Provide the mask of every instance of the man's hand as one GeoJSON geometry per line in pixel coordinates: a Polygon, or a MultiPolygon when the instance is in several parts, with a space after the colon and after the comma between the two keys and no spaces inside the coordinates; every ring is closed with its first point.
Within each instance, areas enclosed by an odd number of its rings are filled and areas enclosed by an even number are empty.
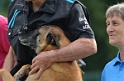
{"type": "Polygon", "coordinates": [[[37,72],[36,77],[35,75],[35,79],[39,79],[44,70],[45,70],[51,66],[53,62],[50,60],[49,56],[48,56],[50,52],[48,51],[46,52],[42,52],[33,59],[32,62],[31,69],[32,69],[29,73],[29,74],[33,74],[33,73],[37,72]]]}

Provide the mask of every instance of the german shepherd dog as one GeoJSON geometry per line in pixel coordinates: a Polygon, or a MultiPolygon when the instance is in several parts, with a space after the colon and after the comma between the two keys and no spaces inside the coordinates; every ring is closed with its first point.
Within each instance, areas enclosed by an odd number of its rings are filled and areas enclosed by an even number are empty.
{"type": "MultiPolygon", "coordinates": [[[[37,73],[31,74],[33,75],[29,75],[28,74],[31,69],[30,65],[29,64],[25,65],[23,65],[21,69],[12,77],[10,73],[3,69],[0,69],[0,76],[3,80],[4,81],[20,81],[20,78],[26,75],[28,75],[28,77],[27,77],[25,81],[82,81],[82,74],[81,70],[78,65],[76,61],[76,60],[67,62],[59,63],[53,63],[49,68],[44,71],[38,80],[35,80],[34,78],[36,74],[37,73]]],[[[20,36],[19,39],[21,42],[21,43],[34,49],[36,52],[38,54],[43,51],[48,51],[58,49],[65,46],[69,44],[70,42],[66,36],[65,36],[63,31],[58,27],[57,26],[53,26],[49,25],[50,26],[43,26],[41,27],[37,30],[35,30],[29,33],[24,35],[25,36],[20,36]]]]}

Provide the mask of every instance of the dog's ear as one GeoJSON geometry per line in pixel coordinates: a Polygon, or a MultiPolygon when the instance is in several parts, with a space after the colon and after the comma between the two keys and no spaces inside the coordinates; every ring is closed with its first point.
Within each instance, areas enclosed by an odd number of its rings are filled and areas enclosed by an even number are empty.
{"type": "Polygon", "coordinates": [[[47,44],[50,44],[56,46],[57,48],[61,48],[60,47],[59,39],[60,41],[59,35],[54,34],[50,31],[47,36],[47,44]]]}

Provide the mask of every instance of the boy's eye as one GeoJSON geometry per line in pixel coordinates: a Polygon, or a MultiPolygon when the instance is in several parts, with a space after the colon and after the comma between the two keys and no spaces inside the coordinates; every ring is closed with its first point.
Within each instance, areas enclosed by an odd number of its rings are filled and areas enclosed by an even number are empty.
{"type": "Polygon", "coordinates": [[[115,26],[119,25],[119,22],[118,21],[114,21],[111,23],[115,26]]]}
{"type": "Polygon", "coordinates": [[[115,22],[112,24],[117,25],[119,24],[115,22]]]}
{"type": "Polygon", "coordinates": [[[111,25],[109,24],[111,23],[106,23],[107,26],[111,25]]]}

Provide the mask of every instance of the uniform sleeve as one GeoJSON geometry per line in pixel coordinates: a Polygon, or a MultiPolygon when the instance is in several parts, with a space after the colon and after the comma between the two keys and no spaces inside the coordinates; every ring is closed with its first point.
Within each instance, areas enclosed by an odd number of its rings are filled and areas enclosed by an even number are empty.
{"type": "Polygon", "coordinates": [[[71,34],[74,38],[74,40],[78,39],[79,38],[94,38],[94,33],[91,28],[87,20],[88,20],[90,19],[86,19],[86,17],[83,9],[81,5],[79,4],[74,4],[74,5],[71,10],[70,13],[69,18],[69,22],[68,29],[71,34]]]}
{"type": "Polygon", "coordinates": [[[8,29],[7,24],[7,19],[0,16],[0,45],[1,49],[5,52],[8,53],[9,48],[10,46],[7,35],[8,31],[7,33],[8,29]]]}

